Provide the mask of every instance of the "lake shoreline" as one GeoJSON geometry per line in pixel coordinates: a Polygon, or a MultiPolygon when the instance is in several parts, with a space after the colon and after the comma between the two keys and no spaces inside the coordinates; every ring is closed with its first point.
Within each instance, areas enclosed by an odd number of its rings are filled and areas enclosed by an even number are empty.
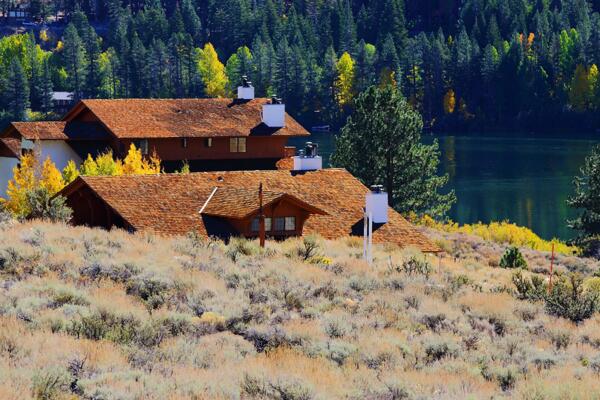
{"type": "MultiPolygon", "coordinates": [[[[567,206],[566,201],[573,191],[572,181],[594,144],[600,143],[600,136],[592,133],[532,134],[501,132],[478,134],[428,133],[423,136],[424,143],[430,143],[437,138],[441,152],[440,173],[448,173],[450,180],[446,188],[455,190],[458,200],[449,213],[449,218],[460,224],[487,223],[505,220],[531,229],[543,239],[550,240],[555,237],[564,240],[572,239],[577,233],[567,227],[567,220],[574,218],[576,213],[567,206]]],[[[324,159],[324,166],[329,166],[329,157],[333,151],[336,132],[313,133],[310,140],[319,144],[319,150],[324,159]]],[[[292,141],[299,148],[307,139],[292,141]]]]}

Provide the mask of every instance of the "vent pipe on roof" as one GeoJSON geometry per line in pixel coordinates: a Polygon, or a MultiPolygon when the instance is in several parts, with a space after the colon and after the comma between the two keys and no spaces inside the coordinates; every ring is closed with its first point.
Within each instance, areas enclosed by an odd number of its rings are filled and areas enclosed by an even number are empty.
{"type": "Polygon", "coordinates": [[[318,143],[307,142],[304,149],[300,150],[298,155],[292,158],[294,162],[293,171],[307,171],[322,170],[322,157],[318,155],[318,143]]]}
{"type": "Polygon", "coordinates": [[[388,222],[388,193],[386,193],[381,185],[372,185],[369,192],[366,196],[366,214],[372,216],[372,222],[378,224],[383,224],[388,222]]]}
{"type": "Polygon", "coordinates": [[[285,106],[281,100],[275,96],[273,96],[270,103],[264,104],[262,111],[262,122],[267,126],[271,128],[281,128],[285,127],[285,106]]]}
{"type": "Polygon", "coordinates": [[[255,98],[255,93],[254,88],[249,80],[247,76],[242,76],[242,81],[241,86],[238,87],[237,91],[237,95],[238,99],[243,100],[251,100],[255,98]]]}

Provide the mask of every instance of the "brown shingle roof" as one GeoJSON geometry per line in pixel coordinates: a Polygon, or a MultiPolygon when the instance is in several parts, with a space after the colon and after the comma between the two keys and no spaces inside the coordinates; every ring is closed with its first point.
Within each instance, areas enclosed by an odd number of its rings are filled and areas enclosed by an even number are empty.
{"type": "Polygon", "coordinates": [[[16,131],[24,138],[30,140],[67,140],[68,136],[64,132],[66,122],[62,121],[37,121],[35,122],[14,122],[11,124],[16,131]]]}
{"type": "Polygon", "coordinates": [[[14,138],[2,138],[0,141],[0,157],[10,157],[19,158],[21,150],[21,140],[14,138]]]}
{"type": "MultiPolygon", "coordinates": [[[[258,187],[252,188],[222,187],[216,187],[214,191],[201,209],[202,214],[208,215],[238,219],[243,219],[258,211],[260,207],[258,195],[258,187]]],[[[268,191],[263,191],[263,206],[266,207],[275,201],[284,199],[314,214],[325,214],[325,212],[316,207],[310,205],[304,201],[296,197],[284,193],[268,191]]]]}
{"type": "Polygon", "coordinates": [[[120,99],[104,100],[100,99],[82,100],[65,116],[65,120],[71,120],[86,109],[90,111],[118,138],[163,138],[186,137],[224,137],[257,135],[298,136],[308,136],[309,134],[301,125],[286,113],[285,128],[269,128],[261,122],[262,106],[269,101],[263,98],[245,101],[212,98],[210,99],[120,99]]]}
{"type": "Polygon", "coordinates": [[[0,136],[1,137],[11,137],[20,136],[29,140],[78,140],[105,139],[109,137],[108,133],[100,124],[92,122],[74,122],[56,121],[35,121],[31,122],[12,122],[9,126],[0,136]]]}
{"type": "MultiPolygon", "coordinates": [[[[216,186],[255,190],[262,181],[265,190],[289,194],[323,210],[327,215],[311,215],[304,226],[304,233],[317,233],[330,240],[355,234],[362,235],[363,223],[363,209],[368,189],[344,169],[326,169],[318,171],[299,173],[284,170],[274,171],[245,171],[194,173],[185,175],[171,174],[144,176],[82,177],[63,190],[62,194],[69,195],[83,185],[87,185],[114,210],[137,230],[146,230],[164,234],[184,234],[193,230],[206,235],[206,228],[199,212],[216,186]]],[[[373,239],[376,243],[389,242],[405,246],[415,246],[426,252],[435,252],[441,250],[394,210],[390,209],[388,223],[375,228],[373,239]]]]}

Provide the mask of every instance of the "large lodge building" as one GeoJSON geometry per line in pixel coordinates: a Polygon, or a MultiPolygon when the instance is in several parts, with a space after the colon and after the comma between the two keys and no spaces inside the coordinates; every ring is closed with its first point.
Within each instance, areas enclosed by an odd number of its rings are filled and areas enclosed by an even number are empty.
{"type": "Polygon", "coordinates": [[[22,154],[35,148],[44,160],[49,156],[61,170],[71,159],[79,165],[88,154],[95,155],[109,150],[122,159],[132,142],[146,155],[157,154],[162,161],[166,174],[146,176],[80,177],[60,192],[74,212],[72,223],[109,229],[114,227],[134,231],[149,231],[159,234],[173,235],[196,231],[202,235],[228,238],[233,236],[256,237],[258,233],[258,215],[263,212],[266,236],[277,238],[315,233],[330,239],[363,234],[365,208],[374,216],[373,241],[416,247],[427,252],[438,252],[438,248],[401,216],[387,205],[387,194],[370,190],[344,169],[324,169],[314,146],[307,146],[306,153],[295,156],[295,148],[286,146],[290,137],[308,137],[309,133],[285,111],[285,105],[276,99],[254,98],[254,90],[248,82],[243,82],[236,99],[149,99],[81,100],[59,121],[31,122],[13,122],[0,136],[0,196],[4,196],[7,183],[22,154]],[[184,161],[189,163],[192,174],[170,174],[181,167],[184,161]],[[261,196],[263,202],[259,203],[259,188],[264,186],[261,196]]]}

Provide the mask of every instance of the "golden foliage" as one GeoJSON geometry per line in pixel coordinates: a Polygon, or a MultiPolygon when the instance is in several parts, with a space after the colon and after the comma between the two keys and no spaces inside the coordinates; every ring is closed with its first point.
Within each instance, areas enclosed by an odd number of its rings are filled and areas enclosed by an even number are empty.
{"type": "Polygon", "coordinates": [[[570,246],[559,240],[555,239],[548,241],[541,238],[528,228],[518,226],[515,224],[505,221],[486,224],[481,223],[460,225],[451,221],[445,223],[439,222],[428,216],[421,217],[411,216],[411,220],[418,224],[442,231],[452,233],[461,233],[478,236],[487,241],[518,246],[528,247],[535,250],[542,251],[551,251],[553,243],[555,246],[555,251],[562,254],[571,255],[579,251],[576,247],[570,246]]]}
{"type": "Polygon", "coordinates": [[[20,164],[13,169],[13,178],[9,181],[7,189],[7,199],[2,199],[1,202],[6,209],[14,215],[18,217],[25,217],[31,212],[27,197],[28,192],[39,187],[46,189],[52,196],[64,187],[65,183],[62,175],[50,158],[47,158],[41,166],[35,152],[31,152],[23,155],[20,160],[20,164]]]}
{"type": "Polygon", "coordinates": [[[96,162],[89,153],[86,159],[81,166],[80,169],[79,173],[82,175],[89,176],[94,176],[98,175],[98,166],[96,162]]]}
{"type": "Polygon", "coordinates": [[[594,70],[586,68],[584,65],[578,64],[575,70],[571,83],[569,94],[569,102],[577,112],[583,112],[587,110],[591,102],[593,95],[593,80],[597,80],[598,71],[596,66],[594,64],[594,70]]]}
{"type": "Polygon", "coordinates": [[[336,65],[337,77],[335,83],[337,104],[342,107],[351,103],[353,96],[353,89],[355,73],[354,61],[348,52],[344,52],[338,61],[336,65]]]}
{"type": "Polygon", "coordinates": [[[123,162],[122,169],[123,174],[141,175],[150,174],[159,174],[161,171],[160,160],[155,152],[149,159],[144,158],[140,150],[132,143],[129,148],[128,153],[123,162]]]}
{"type": "Polygon", "coordinates": [[[77,166],[73,160],[70,160],[65,168],[64,168],[62,173],[65,184],[68,184],[75,180],[79,175],[79,171],[77,167],[77,166]]]}
{"type": "Polygon", "coordinates": [[[42,29],[41,31],[40,29],[39,36],[40,40],[44,42],[48,42],[49,41],[49,37],[47,29],[42,29]]]}
{"type": "Polygon", "coordinates": [[[456,100],[455,93],[453,89],[449,89],[445,95],[443,101],[444,110],[445,114],[450,114],[454,113],[456,105],[456,100]]]}
{"type": "Polygon", "coordinates": [[[199,71],[203,81],[206,95],[210,97],[224,97],[226,94],[226,90],[228,81],[224,65],[220,62],[217,54],[212,44],[208,42],[203,49],[199,49],[198,52],[197,62],[199,71]]]}
{"type": "Polygon", "coordinates": [[[65,186],[65,182],[61,173],[54,164],[48,156],[44,162],[42,166],[41,175],[39,186],[47,190],[51,196],[57,193],[65,186]]]}
{"type": "Polygon", "coordinates": [[[32,152],[23,155],[20,160],[20,164],[13,168],[13,179],[8,182],[7,192],[7,199],[2,199],[2,203],[5,208],[14,215],[19,216],[25,216],[30,212],[27,202],[27,192],[35,188],[36,182],[36,169],[38,162],[35,154],[32,152]]]}

